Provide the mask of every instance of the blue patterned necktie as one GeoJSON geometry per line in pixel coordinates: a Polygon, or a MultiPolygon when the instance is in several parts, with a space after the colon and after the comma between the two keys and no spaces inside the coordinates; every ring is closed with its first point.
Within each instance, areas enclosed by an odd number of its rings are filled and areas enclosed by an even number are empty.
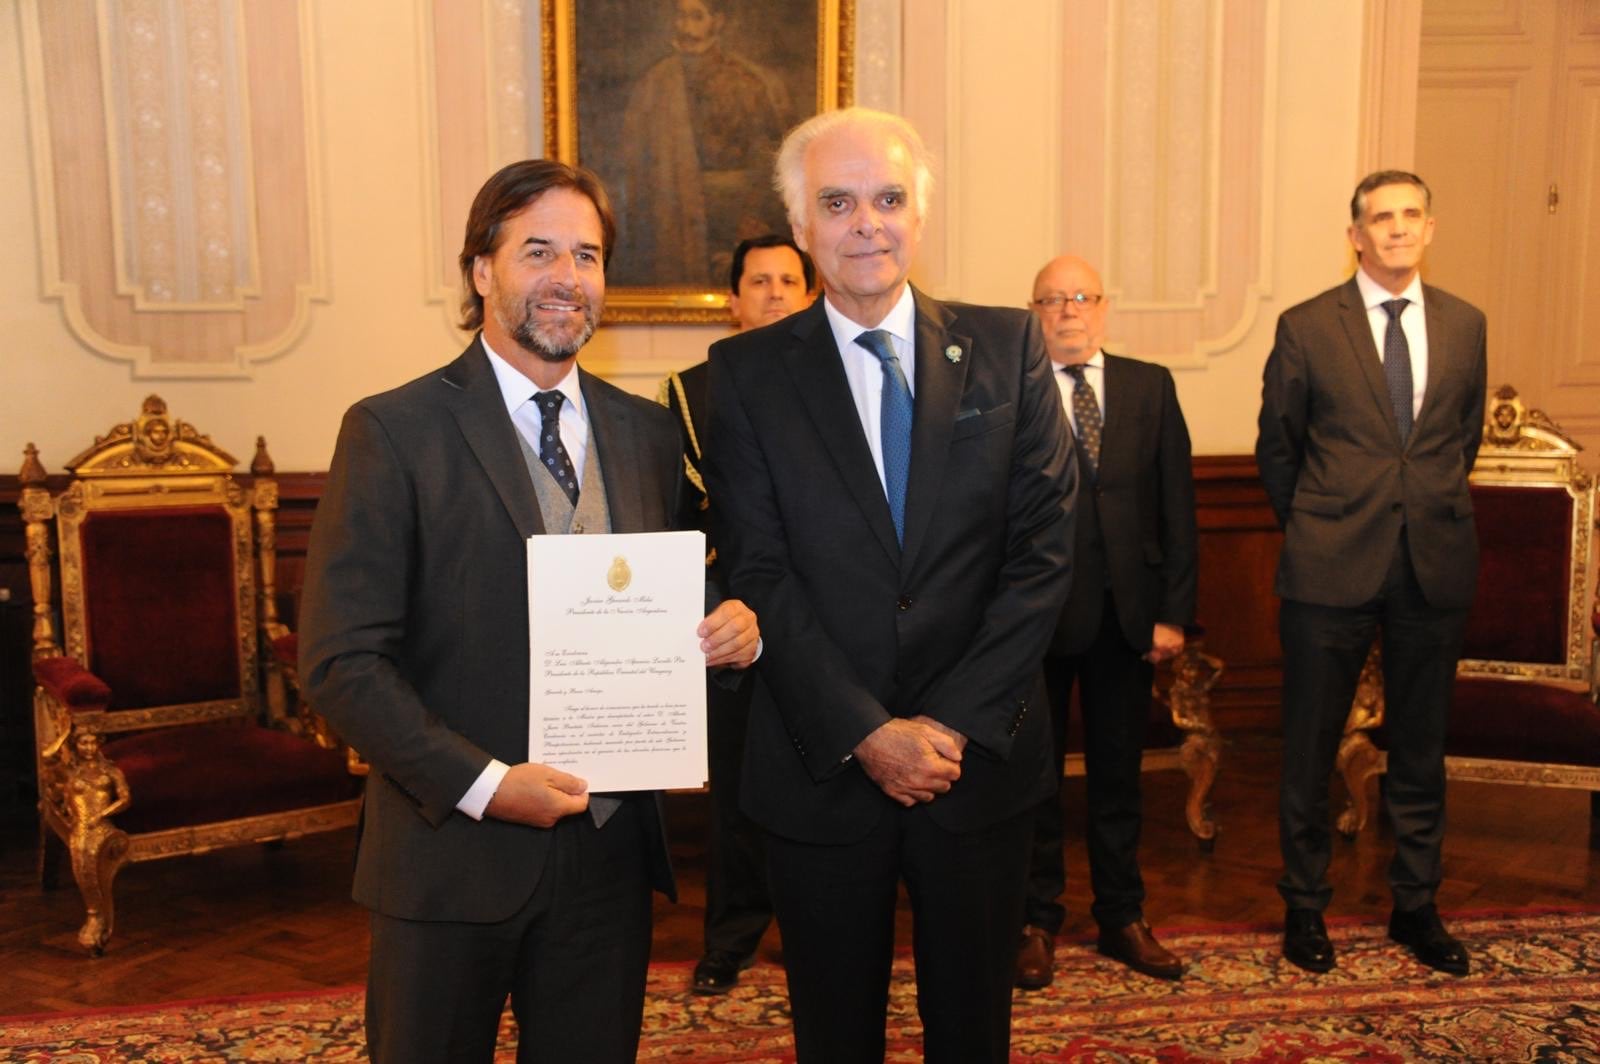
{"type": "Polygon", "coordinates": [[[1063,366],[1063,371],[1073,378],[1072,403],[1078,444],[1087,461],[1088,469],[1091,479],[1097,478],[1103,433],[1103,420],[1095,392],[1086,379],[1084,364],[1063,366]]]}
{"type": "Polygon", "coordinates": [[[1413,381],[1409,345],[1401,323],[1401,315],[1409,301],[1405,299],[1395,299],[1382,304],[1389,318],[1385,334],[1383,358],[1384,374],[1397,423],[1402,447],[1406,444],[1413,426],[1413,381]]]}
{"type": "Polygon", "coordinates": [[[905,376],[893,349],[890,332],[881,329],[864,332],[854,342],[876,355],[882,365],[883,377],[880,418],[881,443],[885,491],[898,541],[903,544],[906,493],[911,455],[911,435],[913,416],[913,401],[905,376]]]}
{"type": "Polygon", "coordinates": [[[565,398],[564,393],[557,391],[537,392],[533,398],[541,413],[539,456],[542,463],[550,472],[575,507],[577,503],[579,488],[573,465],[561,439],[559,421],[561,408],[565,398]]]}

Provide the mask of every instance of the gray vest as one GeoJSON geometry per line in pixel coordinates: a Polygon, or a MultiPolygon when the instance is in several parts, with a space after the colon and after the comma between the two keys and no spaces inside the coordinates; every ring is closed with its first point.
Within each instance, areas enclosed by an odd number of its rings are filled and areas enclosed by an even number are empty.
{"type": "Polygon", "coordinates": [[[519,431],[516,436],[536,494],[546,534],[608,534],[611,530],[604,480],[598,463],[596,442],[591,426],[587,434],[585,463],[580,481],[579,503],[574,507],[551,473],[540,460],[537,453],[519,431]]]}

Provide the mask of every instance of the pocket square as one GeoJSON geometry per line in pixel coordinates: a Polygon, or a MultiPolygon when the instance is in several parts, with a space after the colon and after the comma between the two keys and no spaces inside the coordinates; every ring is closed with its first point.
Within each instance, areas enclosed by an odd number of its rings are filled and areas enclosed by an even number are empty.
{"type": "Polygon", "coordinates": [[[954,421],[959,422],[980,415],[983,411],[977,407],[960,410],[956,416],[954,421]]]}

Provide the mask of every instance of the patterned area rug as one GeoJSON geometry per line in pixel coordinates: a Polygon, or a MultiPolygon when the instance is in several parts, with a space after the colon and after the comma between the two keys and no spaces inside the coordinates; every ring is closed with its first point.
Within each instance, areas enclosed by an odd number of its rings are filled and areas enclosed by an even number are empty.
{"type": "MultiPolygon", "coordinates": [[[[1056,983],[1047,991],[1017,994],[1014,1016],[1013,1061],[1289,1062],[1600,1061],[1600,911],[1457,916],[1450,924],[1473,952],[1474,974],[1461,979],[1431,973],[1386,939],[1382,925],[1337,921],[1332,929],[1341,962],[1328,976],[1309,976],[1280,959],[1278,929],[1166,932],[1162,938],[1190,960],[1190,973],[1176,985],[1146,979],[1098,956],[1083,942],[1058,947],[1056,983]]],[[[360,991],[335,991],[39,1017],[0,1017],[0,1060],[93,1062],[170,1061],[349,1061],[362,1059],[360,991]]],[[[726,997],[699,998],[687,992],[689,964],[661,964],[651,969],[640,1061],[777,1062],[793,1060],[781,969],[761,963],[726,997]]],[[[889,1022],[890,1062],[920,1061],[920,1038],[909,961],[897,961],[889,1022]]],[[[507,1018],[496,1060],[514,1061],[515,1029],[507,1018]]]]}

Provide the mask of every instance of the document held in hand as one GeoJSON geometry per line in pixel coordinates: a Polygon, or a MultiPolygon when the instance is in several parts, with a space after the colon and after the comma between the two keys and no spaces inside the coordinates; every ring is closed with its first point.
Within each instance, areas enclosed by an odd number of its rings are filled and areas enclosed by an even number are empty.
{"type": "Polygon", "coordinates": [[[591,793],[699,787],[707,780],[705,665],[696,630],[705,614],[705,537],[699,531],[593,535],[536,535],[527,540],[530,653],[529,761],[554,766],[586,780],[591,793]]]}

